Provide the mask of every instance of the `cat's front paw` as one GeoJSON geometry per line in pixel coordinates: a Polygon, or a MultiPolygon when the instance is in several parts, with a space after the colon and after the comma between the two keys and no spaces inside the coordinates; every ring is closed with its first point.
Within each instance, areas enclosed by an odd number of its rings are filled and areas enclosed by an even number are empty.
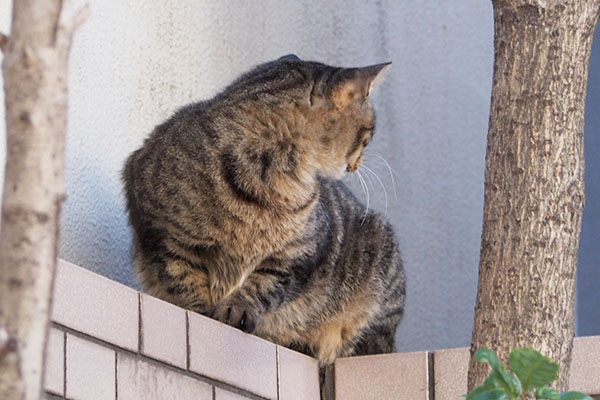
{"type": "Polygon", "coordinates": [[[253,333],[256,328],[258,320],[258,313],[251,309],[250,305],[234,302],[227,302],[227,301],[222,304],[218,305],[212,315],[212,318],[249,333],[253,333]]]}

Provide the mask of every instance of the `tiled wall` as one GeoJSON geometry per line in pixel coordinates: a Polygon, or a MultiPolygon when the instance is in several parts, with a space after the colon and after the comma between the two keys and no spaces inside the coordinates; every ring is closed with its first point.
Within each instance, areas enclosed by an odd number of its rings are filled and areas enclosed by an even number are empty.
{"type": "Polygon", "coordinates": [[[77,400],[127,400],[131,399],[158,400],[184,400],[303,399],[310,400],[319,398],[318,368],[316,360],[273,344],[220,323],[141,293],[60,259],[57,270],[51,316],[53,324],[49,334],[46,360],[45,389],[50,398],[65,398],[77,400]]]}
{"type": "MultiPolygon", "coordinates": [[[[99,400],[187,400],[233,400],[256,399],[291,400],[319,400],[319,380],[316,360],[136,291],[60,259],[56,276],[51,317],[53,324],[48,337],[45,378],[47,399],[99,400]]],[[[466,378],[469,356],[468,349],[439,350],[433,354],[426,352],[403,353],[357,357],[339,359],[327,375],[327,400],[385,400],[390,399],[431,400],[457,399],[466,392],[466,378]]],[[[577,338],[574,347],[571,389],[600,395],[600,337],[577,338]]]]}

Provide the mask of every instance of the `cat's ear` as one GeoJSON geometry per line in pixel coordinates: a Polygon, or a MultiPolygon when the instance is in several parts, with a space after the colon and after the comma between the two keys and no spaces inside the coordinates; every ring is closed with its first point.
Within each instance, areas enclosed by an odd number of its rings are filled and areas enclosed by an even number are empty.
{"type": "Polygon", "coordinates": [[[294,54],[289,54],[284,56],[283,56],[278,59],[280,61],[302,61],[299,57],[294,54]]]}
{"type": "Polygon", "coordinates": [[[379,85],[383,80],[389,67],[391,62],[379,64],[360,68],[350,68],[341,70],[334,75],[332,83],[330,87],[330,98],[335,105],[342,108],[347,106],[353,102],[361,101],[370,96],[373,89],[379,85]]]}

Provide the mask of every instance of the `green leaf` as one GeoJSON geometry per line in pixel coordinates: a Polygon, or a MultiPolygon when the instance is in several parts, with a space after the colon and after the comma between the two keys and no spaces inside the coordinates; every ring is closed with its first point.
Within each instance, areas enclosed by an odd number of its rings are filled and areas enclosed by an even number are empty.
{"type": "Polygon", "coordinates": [[[560,400],[593,400],[591,397],[586,394],[579,392],[566,392],[561,394],[560,395],[560,400]]]}
{"type": "Polygon", "coordinates": [[[476,352],[474,357],[477,362],[486,362],[492,369],[488,379],[493,380],[497,386],[503,388],[507,394],[508,394],[513,398],[518,398],[522,392],[521,385],[518,379],[507,371],[505,366],[492,350],[485,349],[481,349],[476,352]]]}
{"type": "Polygon", "coordinates": [[[496,370],[503,366],[504,366],[497,356],[494,351],[487,349],[480,349],[474,354],[474,359],[479,362],[484,362],[488,364],[493,369],[491,370],[496,370]]]}
{"type": "Polygon", "coordinates": [[[545,399],[556,400],[560,400],[560,393],[556,390],[545,386],[536,390],[536,399],[545,399]]]}
{"type": "Polygon", "coordinates": [[[486,392],[476,397],[467,400],[511,400],[502,389],[497,389],[497,390],[486,392]]]}
{"type": "Polygon", "coordinates": [[[510,356],[510,366],[512,370],[518,377],[522,385],[522,389],[526,392],[543,387],[556,379],[558,375],[558,364],[533,349],[525,347],[511,351],[510,356]]]}
{"type": "Polygon", "coordinates": [[[483,385],[476,386],[473,391],[465,396],[467,400],[473,400],[496,399],[504,399],[508,400],[506,397],[506,393],[503,389],[499,387],[495,381],[491,377],[487,377],[483,385]],[[503,393],[505,397],[500,397],[503,393]]]}
{"type": "Polygon", "coordinates": [[[497,383],[515,398],[518,398],[521,394],[522,390],[521,385],[517,377],[507,372],[503,364],[502,367],[499,371],[493,372],[490,375],[497,383]]]}
{"type": "Polygon", "coordinates": [[[486,387],[482,385],[477,387],[470,393],[466,397],[467,400],[511,400],[503,389],[486,387]]]}

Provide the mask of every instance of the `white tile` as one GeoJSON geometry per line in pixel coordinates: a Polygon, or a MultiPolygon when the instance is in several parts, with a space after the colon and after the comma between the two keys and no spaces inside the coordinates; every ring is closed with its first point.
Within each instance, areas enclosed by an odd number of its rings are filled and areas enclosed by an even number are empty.
{"type": "Polygon", "coordinates": [[[429,400],[428,359],[428,352],[416,352],[412,353],[399,353],[363,356],[337,359],[334,367],[335,379],[335,388],[336,400],[395,400],[399,399],[422,400],[429,400]]]}
{"type": "Polygon", "coordinates": [[[118,400],[212,400],[212,386],[206,383],[180,373],[134,358],[119,352],[117,366],[118,400]]]}
{"type": "Polygon", "coordinates": [[[215,387],[215,396],[216,394],[215,400],[248,400],[248,398],[244,396],[225,390],[217,387],[216,389],[215,387]]]}
{"type": "Polygon", "coordinates": [[[132,289],[63,260],[58,260],[51,315],[51,319],[60,324],[123,348],[138,352],[138,293],[132,289]]]}
{"type": "Polygon", "coordinates": [[[64,350],[65,333],[55,328],[49,330],[46,347],[46,354],[44,374],[44,389],[48,392],[62,396],[64,391],[64,359],[65,355],[64,350]]]}
{"type": "Polygon", "coordinates": [[[183,369],[187,368],[186,313],[183,309],[145,294],[141,294],[142,334],[142,341],[141,352],[148,356],[183,369]]]}
{"type": "Polygon", "coordinates": [[[66,371],[66,397],[73,400],[115,400],[115,363],[115,352],[110,349],[67,333],[67,339],[66,358],[67,362],[66,371]]]}
{"type": "Polygon", "coordinates": [[[435,396],[436,400],[453,400],[458,399],[468,391],[467,382],[470,357],[470,352],[469,348],[457,348],[453,349],[438,350],[434,354],[434,370],[435,396]]]}
{"type": "Polygon", "coordinates": [[[189,311],[190,370],[200,374],[270,399],[277,399],[277,375],[276,348],[274,344],[221,323],[189,311]]]}
{"type": "Polygon", "coordinates": [[[280,381],[279,389],[280,393],[280,400],[319,400],[320,393],[319,382],[319,372],[318,363],[316,359],[288,349],[282,346],[278,346],[279,373],[280,381]]]}

